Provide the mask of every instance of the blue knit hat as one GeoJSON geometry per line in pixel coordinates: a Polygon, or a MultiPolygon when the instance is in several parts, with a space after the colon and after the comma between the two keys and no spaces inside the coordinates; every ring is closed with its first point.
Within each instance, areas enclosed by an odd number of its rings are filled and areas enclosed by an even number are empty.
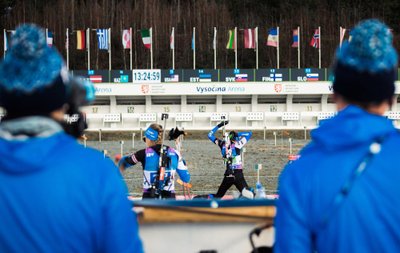
{"type": "Polygon", "coordinates": [[[31,115],[46,115],[50,112],[60,108],[71,99],[71,93],[77,93],[70,88],[79,84],[85,92],[89,91],[92,101],[94,98],[94,88],[73,79],[66,69],[62,58],[55,48],[50,48],[47,44],[44,31],[39,27],[33,24],[24,24],[17,28],[11,39],[10,47],[4,59],[0,64],[0,106],[4,107],[10,117],[17,117],[31,115]]]}
{"type": "Polygon", "coordinates": [[[156,141],[158,138],[159,132],[157,130],[150,127],[148,127],[145,132],[145,137],[151,140],[152,141],[156,141]]]}
{"type": "Polygon", "coordinates": [[[334,68],[334,78],[333,87],[334,91],[352,102],[376,102],[378,103],[393,97],[395,88],[394,84],[396,76],[398,57],[395,49],[392,44],[393,37],[388,27],[380,21],[372,19],[361,22],[352,31],[352,37],[350,42],[345,42],[340,50],[338,49],[336,55],[336,62],[334,68]]]}

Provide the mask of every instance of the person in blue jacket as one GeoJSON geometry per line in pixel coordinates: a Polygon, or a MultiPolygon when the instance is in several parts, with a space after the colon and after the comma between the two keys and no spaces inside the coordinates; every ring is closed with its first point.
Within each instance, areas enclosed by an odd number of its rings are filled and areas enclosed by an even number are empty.
{"type": "Polygon", "coordinates": [[[244,177],[243,172],[243,166],[241,156],[242,149],[246,144],[252,136],[252,132],[242,132],[230,131],[224,139],[219,139],[215,137],[215,133],[222,127],[227,125],[230,121],[222,121],[211,130],[208,134],[209,140],[215,144],[220,148],[221,154],[225,164],[225,171],[223,181],[222,181],[216,194],[211,196],[217,198],[222,198],[230,187],[234,184],[241,194],[243,190],[248,188],[248,185],[244,177]]]}
{"type": "Polygon", "coordinates": [[[275,253],[303,252],[333,253],[342,252],[400,252],[400,187],[400,166],[398,162],[400,141],[400,136],[392,121],[386,118],[384,114],[392,106],[395,87],[398,59],[397,53],[392,44],[393,37],[389,28],[379,20],[364,20],[352,30],[352,40],[346,43],[337,51],[333,71],[334,79],[333,83],[334,97],[338,113],[312,132],[312,140],[300,153],[300,158],[287,166],[281,174],[279,184],[279,199],[277,204],[275,253]]]}
{"type": "Polygon", "coordinates": [[[137,218],[127,197],[127,189],[116,166],[99,152],[89,148],[85,148],[77,142],[76,137],[82,135],[85,125],[82,119],[72,125],[64,122],[64,113],[80,114],[79,107],[94,100],[94,88],[92,84],[73,79],[66,69],[60,54],[55,49],[48,47],[43,29],[33,24],[26,24],[19,27],[12,36],[10,46],[4,59],[0,64],[0,104],[7,112],[0,125],[0,252],[38,252],[42,253],[67,252],[143,252],[142,244],[139,237],[137,218]]]}
{"type": "Polygon", "coordinates": [[[146,148],[127,155],[122,157],[118,164],[121,172],[130,167],[140,162],[143,168],[143,193],[142,198],[175,198],[175,173],[177,172],[179,176],[184,183],[189,183],[190,179],[190,174],[183,159],[180,159],[180,154],[174,149],[166,145],[162,144],[163,133],[164,129],[160,124],[153,123],[146,129],[143,140],[146,142],[146,148]],[[160,164],[161,146],[163,149],[163,163],[165,163],[165,172],[160,174],[160,164]]]}

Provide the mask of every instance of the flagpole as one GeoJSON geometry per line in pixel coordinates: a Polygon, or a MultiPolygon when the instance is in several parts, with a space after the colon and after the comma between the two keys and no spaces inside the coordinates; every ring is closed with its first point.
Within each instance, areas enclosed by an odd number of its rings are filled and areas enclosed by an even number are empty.
{"type": "Polygon", "coordinates": [[[215,26],[214,29],[214,37],[213,41],[214,57],[214,69],[218,68],[217,67],[217,40],[216,42],[217,30],[215,26]]]}
{"type": "Polygon", "coordinates": [[[153,69],[153,47],[152,32],[152,26],[149,30],[150,34],[151,45],[150,49],[151,59],[151,69],[153,69]]]}
{"type": "Polygon", "coordinates": [[[277,27],[277,69],[279,69],[279,27],[277,27]]]}
{"type": "Polygon", "coordinates": [[[132,49],[133,45],[132,34],[132,27],[130,27],[130,70],[134,69],[133,68],[132,63],[133,65],[132,58],[132,49]]]}
{"type": "Polygon", "coordinates": [[[256,27],[255,30],[255,38],[256,54],[256,69],[258,69],[258,60],[259,62],[258,53],[258,27],[256,27]]]}
{"type": "Polygon", "coordinates": [[[237,27],[235,27],[234,32],[234,42],[235,58],[235,69],[237,69],[237,27]]]}
{"type": "Polygon", "coordinates": [[[193,47],[193,69],[196,69],[196,50],[195,37],[196,39],[195,32],[195,27],[193,27],[193,35],[192,39],[193,47]]]}
{"type": "Polygon", "coordinates": [[[86,38],[87,36],[86,41],[87,47],[88,63],[88,70],[90,70],[90,28],[87,28],[86,33],[86,38]]]}
{"type": "Polygon", "coordinates": [[[48,45],[48,28],[46,28],[45,31],[46,41],[46,45],[48,45]]]}
{"type": "Polygon", "coordinates": [[[300,70],[300,36],[301,38],[300,33],[300,27],[298,26],[297,30],[298,28],[298,67],[300,70]]]}
{"type": "Polygon", "coordinates": [[[171,44],[170,47],[172,44],[172,68],[174,71],[175,67],[175,42],[174,27],[172,27],[172,41],[169,43],[171,44]]]}
{"type": "Polygon", "coordinates": [[[112,68],[111,57],[112,57],[111,50],[111,28],[108,29],[109,33],[108,36],[108,40],[107,44],[108,42],[109,52],[109,70],[113,69],[112,68]]]}
{"type": "Polygon", "coordinates": [[[321,68],[321,31],[320,26],[318,27],[319,33],[319,39],[318,43],[319,49],[319,68],[321,68]]]}
{"type": "Polygon", "coordinates": [[[66,50],[66,62],[67,68],[69,71],[69,28],[66,28],[66,46],[65,44],[66,50]]]}

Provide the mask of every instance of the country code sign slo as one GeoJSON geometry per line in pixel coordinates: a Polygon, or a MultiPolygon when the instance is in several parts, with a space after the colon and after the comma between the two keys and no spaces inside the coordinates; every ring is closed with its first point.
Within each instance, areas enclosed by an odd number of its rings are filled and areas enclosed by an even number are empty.
{"type": "Polygon", "coordinates": [[[146,70],[133,70],[132,75],[132,82],[141,84],[144,83],[160,83],[161,81],[161,70],[159,69],[150,69],[146,70]]]}
{"type": "Polygon", "coordinates": [[[327,69],[306,68],[304,69],[291,69],[291,81],[302,82],[306,82],[325,81],[326,79],[326,75],[325,70],[327,69]]]}

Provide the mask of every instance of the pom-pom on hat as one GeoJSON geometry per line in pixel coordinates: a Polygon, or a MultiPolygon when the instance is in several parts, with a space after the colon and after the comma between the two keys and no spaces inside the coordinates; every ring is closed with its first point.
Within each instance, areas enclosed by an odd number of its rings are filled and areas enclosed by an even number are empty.
{"type": "Polygon", "coordinates": [[[4,59],[0,64],[0,105],[7,110],[7,114],[10,118],[33,115],[47,115],[51,112],[62,107],[62,105],[68,102],[78,102],[80,106],[88,100],[94,100],[94,87],[71,77],[65,67],[61,56],[54,48],[50,48],[47,44],[43,29],[33,24],[25,24],[17,28],[11,39],[10,47],[4,59]],[[79,93],[80,89],[84,94],[85,98],[80,98],[75,95],[79,93]]]}
{"type": "Polygon", "coordinates": [[[336,60],[333,71],[334,75],[333,88],[335,92],[352,102],[360,102],[365,103],[374,102],[378,103],[392,98],[395,88],[394,83],[396,76],[398,57],[395,49],[392,44],[393,37],[388,27],[380,21],[372,19],[361,22],[352,31],[352,37],[350,42],[345,42],[341,49],[337,49],[336,60]]]}

